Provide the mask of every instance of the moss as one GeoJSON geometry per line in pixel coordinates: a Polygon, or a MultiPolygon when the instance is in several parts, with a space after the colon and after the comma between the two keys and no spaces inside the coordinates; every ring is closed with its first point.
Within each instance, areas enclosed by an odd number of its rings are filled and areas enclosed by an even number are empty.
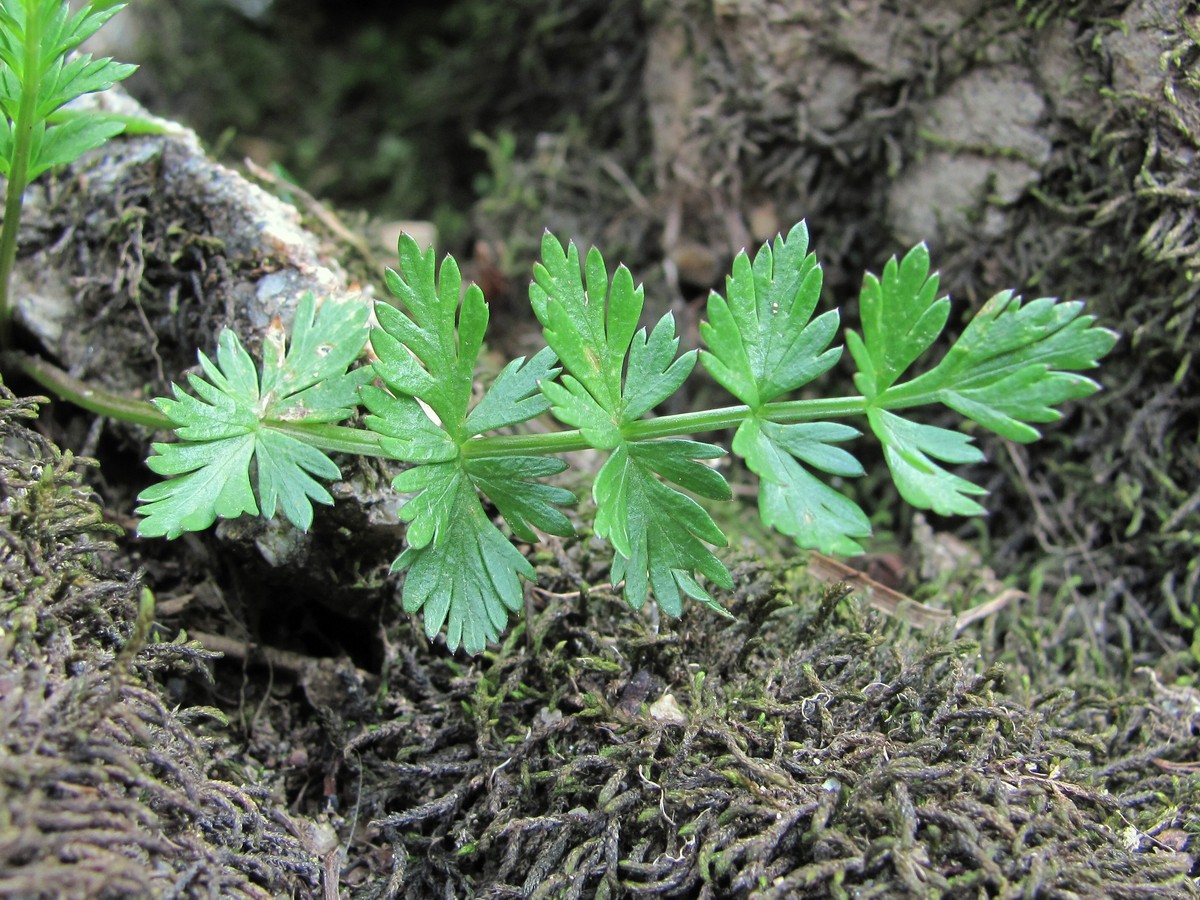
{"type": "Polygon", "coordinates": [[[0,718],[0,895],[26,897],[155,897],[173,891],[254,899],[316,883],[317,867],[311,855],[255,791],[213,777],[210,744],[185,724],[185,711],[173,710],[157,680],[168,673],[199,672],[214,656],[193,644],[150,641],[152,602],[136,575],[109,570],[102,561],[114,551],[109,539],[121,530],[106,524],[92,494],[81,482],[79,461],[21,423],[37,415],[37,400],[17,399],[0,384],[0,718]]]}
{"type": "Polygon", "coordinates": [[[765,578],[758,595],[733,604],[740,620],[726,624],[698,614],[653,634],[615,614],[588,621],[553,599],[527,623],[561,648],[557,654],[532,653],[527,641],[515,641],[451,679],[435,652],[428,657],[431,687],[409,698],[405,728],[352,740],[367,815],[394,852],[392,877],[402,897],[481,892],[542,896],[624,895],[815,896],[1040,892],[1119,895],[1152,889],[1164,896],[1191,896],[1189,854],[1155,853],[1154,828],[1197,829],[1193,786],[1163,789],[1162,765],[1189,759],[1196,746],[1189,726],[1162,697],[1137,697],[1135,685],[1040,682],[1032,694],[1002,666],[986,666],[974,640],[916,637],[845,602],[833,611],[814,593],[765,578]],[[457,717],[457,701],[479,694],[484,684],[533,687],[488,695],[487,716],[457,717]],[[596,667],[598,636],[610,628],[622,634],[623,655],[596,667]],[[668,693],[683,719],[655,718],[654,702],[668,693]],[[1147,733],[1157,732],[1157,749],[1147,753],[1147,733]],[[752,625],[755,607],[775,610],[752,625]]]}

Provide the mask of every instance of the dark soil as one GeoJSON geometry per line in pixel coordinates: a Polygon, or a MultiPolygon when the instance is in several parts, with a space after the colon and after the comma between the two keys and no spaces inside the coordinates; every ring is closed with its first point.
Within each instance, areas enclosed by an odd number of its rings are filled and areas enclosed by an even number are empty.
{"type": "MultiPolygon", "coordinates": [[[[1200,779],[1198,405],[1193,351],[1200,286],[1200,25],[1192,5],[1168,0],[1092,3],[794,3],[453,3],[437,14],[366,5],[352,19],[315,0],[278,1],[257,19],[197,0],[150,8],[138,22],[156,41],[117,52],[141,63],[152,108],[187,118],[207,139],[281,164],[322,197],[380,218],[430,218],[488,291],[499,349],[519,353],[529,331],[522,286],[545,226],[628,261],[660,305],[690,323],[736,250],[806,217],[831,298],[852,319],[860,273],[924,237],[964,315],[1000,288],[1080,297],[1124,339],[1098,372],[1106,392],[1071,411],[1031,448],[988,442],[986,522],[914,521],[881,476],[859,488],[880,536],[847,574],[764,533],[749,504],[733,512],[731,622],[695,607],[677,621],[628,610],[607,585],[610,551],[589,538],[582,508],[579,538],[524,548],[539,571],[516,626],[479,658],[450,655],[402,612],[388,563],[402,543],[383,468],[344,461],[346,501],[303,536],[251,521],[169,543],[134,539],[133,497],[151,478],[141,465],[151,436],[55,405],[0,399],[0,896],[691,897],[1195,897],[1200,779]],[[876,610],[889,587],[951,614],[997,599],[994,612],[965,627],[876,610]],[[100,457],[99,471],[56,446],[100,457]]],[[[254,333],[261,280],[297,269],[298,244],[273,256],[223,240],[209,202],[163,181],[172,168],[147,151],[129,179],[99,186],[95,159],[40,186],[22,248],[26,283],[68,299],[67,337],[40,349],[110,387],[161,394],[230,323],[254,333]]],[[[378,282],[371,249],[330,229],[331,214],[292,195],[336,277],[378,282]]],[[[683,403],[706,403],[703,382],[683,403]]]]}

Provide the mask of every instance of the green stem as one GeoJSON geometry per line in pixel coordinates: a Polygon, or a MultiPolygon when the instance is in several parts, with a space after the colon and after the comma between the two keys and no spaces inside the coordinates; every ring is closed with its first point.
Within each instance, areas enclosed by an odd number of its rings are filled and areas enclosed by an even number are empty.
{"type": "Polygon", "coordinates": [[[3,369],[7,371],[16,369],[61,399],[100,415],[158,430],[168,430],[174,427],[170,420],[151,403],[88,385],[42,359],[21,352],[9,352],[2,355],[3,369]]]}
{"type": "Polygon", "coordinates": [[[547,455],[590,449],[593,445],[584,438],[579,430],[572,429],[557,432],[496,435],[472,438],[463,449],[464,454],[471,457],[498,456],[547,455]]]}
{"type": "MultiPolygon", "coordinates": [[[[627,440],[646,440],[736,428],[751,414],[751,408],[743,405],[693,413],[688,413],[640,420],[624,429],[627,440]]],[[[860,397],[798,400],[769,403],[762,408],[761,418],[777,423],[786,424],[864,414],[867,407],[866,398],[860,397]]]]}
{"type": "MultiPolygon", "coordinates": [[[[752,413],[750,406],[738,405],[706,411],[665,416],[640,420],[625,427],[624,438],[630,441],[642,441],[736,428],[752,413]]],[[[584,450],[592,447],[578,429],[540,434],[494,435],[472,439],[464,450],[469,456],[513,456],[535,454],[544,455],[584,450]]],[[[763,418],[782,424],[787,424],[864,414],[867,408],[865,397],[857,397],[786,401],[766,404],[763,408],[763,418]]]]}
{"type": "Polygon", "coordinates": [[[39,4],[30,4],[27,8],[21,97],[13,126],[13,150],[9,166],[4,218],[0,231],[0,351],[12,348],[12,325],[13,309],[10,294],[10,282],[15,263],[18,233],[32,150],[32,142],[38,103],[38,83],[40,79],[41,21],[39,4]]]}
{"type": "MultiPolygon", "coordinates": [[[[173,430],[174,424],[151,403],[91,386],[44,360],[24,353],[10,351],[0,356],[4,369],[19,371],[59,398],[96,414],[157,430],[173,430]]],[[[739,405],[705,411],[642,419],[625,427],[623,436],[630,441],[643,441],[737,428],[752,412],[749,406],[739,405]]],[[[499,435],[473,438],[463,450],[472,457],[492,456],[549,455],[590,449],[592,445],[577,429],[552,432],[499,435]]],[[[272,430],[292,436],[322,451],[383,458],[391,457],[381,448],[379,435],[363,429],[326,423],[311,424],[273,419],[267,423],[272,430]]],[[[868,408],[866,399],[859,397],[799,400],[765,404],[762,418],[783,424],[860,415],[868,408]]]]}

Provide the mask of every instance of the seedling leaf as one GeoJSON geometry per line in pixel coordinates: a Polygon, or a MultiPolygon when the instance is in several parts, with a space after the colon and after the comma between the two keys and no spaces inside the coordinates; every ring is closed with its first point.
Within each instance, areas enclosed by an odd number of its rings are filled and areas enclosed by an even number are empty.
{"type": "Polygon", "coordinates": [[[103,91],[132,74],[138,67],[84,54],[67,56],[122,8],[124,3],[101,8],[88,3],[72,16],[69,5],[61,0],[5,0],[0,3],[0,109],[4,120],[0,132],[0,174],[9,176],[16,149],[14,138],[15,122],[28,110],[25,123],[31,130],[29,157],[21,186],[53,167],[69,163],[125,129],[123,121],[100,114],[70,119],[62,124],[48,124],[47,120],[56,110],[84,94],[103,91]],[[23,109],[22,98],[31,101],[23,109]]]}

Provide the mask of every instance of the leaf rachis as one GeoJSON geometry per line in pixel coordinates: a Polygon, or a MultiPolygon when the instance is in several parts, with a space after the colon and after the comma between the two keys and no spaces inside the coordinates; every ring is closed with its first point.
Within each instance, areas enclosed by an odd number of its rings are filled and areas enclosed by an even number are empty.
{"type": "Polygon", "coordinates": [[[729,542],[703,503],[728,500],[733,492],[712,462],[726,451],[689,436],[732,429],[731,449],[758,478],[761,520],[807,547],[838,554],[858,554],[872,529],[843,482],[866,473],[848,447],[862,432],[835,419],[858,417],[881,443],[893,480],[908,503],[943,514],[979,515],[983,489],[945,467],[980,462],[982,453],[965,433],[908,419],[911,408],[939,403],[1010,440],[1035,440],[1037,425],[1057,419],[1059,405],[1099,389],[1079,372],[1094,367],[1117,339],[1074,304],[1043,298],[1026,303],[1006,291],[989,300],[934,367],[905,381],[905,372],[940,339],[950,311],[923,244],[864,279],[860,300],[861,332],[845,332],[859,397],[796,397],[842,358],[837,310],[817,314],[823,279],[802,223],[756,251],[737,254],[723,294],[710,294],[700,348],[682,353],[673,316],[642,326],[643,290],[623,265],[610,273],[598,249],[586,254],[546,233],[528,296],[547,345],[530,357],[510,361],[481,395],[474,380],[490,314],[479,288],[466,285],[452,256],[439,265],[407,235],[398,244],[399,267],[385,276],[398,305],[377,303],[371,367],[349,368],[363,346],[365,312],[337,322],[308,300],[299,307],[289,347],[276,328],[269,332],[259,372],[231,331],[221,336],[215,362],[201,354],[203,375],[190,378],[195,397],[176,387],[174,398],[158,400],[182,442],[156,445],[150,466],[171,479],[142,493],[142,534],[176,534],[205,527],[217,517],[281,510],[298,527],[311,524],[311,501],[328,502],[320,480],[337,477],[337,468],[318,448],[354,446],[331,431],[361,403],[367,409],[364,452],[382,452],[409,466],[392,483],[406,498],[399,517],[408,524],[407,545],[392,567],[404,573],[403,608],[424,614],[426,634],[476,654],[499,636],[535,570],[512,540],[536,542],[539,532],[570,536],[572,493],[551,481],[567,467],[560,454],[591,449],[603,457],[592,487],[595,534],[614,546],[611,578],[635,610],[652,596],[664,612],[677,616],[686,597],[724,612],[711,588],[732,589],[732,575],[715,552],[729,542]],[[656,417],[653,412],[682,388],[698,363],[739,402],[732,406],[656,417]],[[568,430],[513,431],[549,413],[568,430]]]}

